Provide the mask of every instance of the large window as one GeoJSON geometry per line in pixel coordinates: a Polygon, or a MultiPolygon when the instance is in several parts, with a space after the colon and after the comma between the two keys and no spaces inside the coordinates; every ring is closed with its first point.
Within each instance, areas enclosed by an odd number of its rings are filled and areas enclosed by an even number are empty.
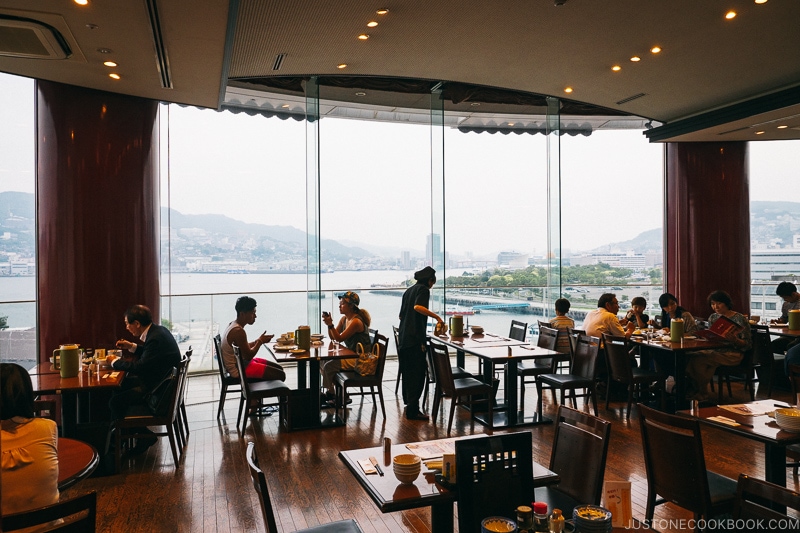
{"type": "Polygon", "coordinates": [[[36,262],[35,202],[34,198],[35,184],[34,84],[33,80],[0,73],[0,360],[18,362],[29,369],[36,363],[36,262]]]}
{"type": "Polygon", "coordinates": [[[751,314],[758,315],[765,319],[777,318],[780,314],[782,301],[775,294],[775,286],[781,281],[800,282],[800,198],[792,195],[792,186],[800,180],[800,141],[773,141],[769,142],[753,142],[749,144],[749,157],[751,244],[751,314]]]}

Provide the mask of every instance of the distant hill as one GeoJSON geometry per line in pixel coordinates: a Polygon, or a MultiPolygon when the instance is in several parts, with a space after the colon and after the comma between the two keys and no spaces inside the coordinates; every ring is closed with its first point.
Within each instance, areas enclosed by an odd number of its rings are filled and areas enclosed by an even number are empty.
{"type": "Polygon", "coordinates": [[[591,253],[605,253],[614,250],[618,250],[623,252],[630,251],[643,254],[649,252],[658,251],[662,250],[662,242],[663,234],[662,229],[658,228],[645,231],[632,239],[626,241],[622,241],[598,247],[592,250],[591,253]]]}
{"type": "Polygon", "coordinates": [[[35,201],[34,194],[19,192],[10,191],[6,192],[0,192],[0,226],[4,221],[10,217],[20,217],[33,220],[35,215],[35,201]]]}

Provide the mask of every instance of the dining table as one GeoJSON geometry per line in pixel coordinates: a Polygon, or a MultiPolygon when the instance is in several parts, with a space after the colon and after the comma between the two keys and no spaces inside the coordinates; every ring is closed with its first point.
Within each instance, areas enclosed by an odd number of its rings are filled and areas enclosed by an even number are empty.
{"type": "Polygon", "coordinates": [[[786,446],[800,443],[800,434],[783,430],[777,424],[768,414],[776,409],[793,407],[782,402],[768,399],[745,403],[699,408],[695,413],[691,410],[680,410],[677,414],[699,420],[701,424],[721,430],[736,436],[757,441],[764,445],[765,480],[786,487],[786,446]]]}
{"type": "Polygon", "coordinates": [[[60,491],[65,490],[75,484],[79,481],[91,475],[97,467],[99,463],[99,455],[97,451],[91,444],[78,440],[63,437],[58,439],[57,443],[59,475],[58,476],[58,487],[60,491]]]}
{"type": "Polygon", "coordinates": [[[471,352],[472,349],[487,347],[514,346],[528,344],[524,341],[515,340],[504,336],[486,332],[478,334],[472,333],[465,331],[463,335],[457,336],[449,332],[437,335],[429,333],[428,338],[436,340],[456,350],[456,365],[463,369],[466,361],[466,354],[471,352]]]}
{"type": "Polygon", "coordinates": [[[635,335],[630,338],[631,342],[639,346],[641,350],[641,364],[646,367],[653,358],[657,362],[669,359],[674,365],[674,376],[675,384],[674,388],[675,404],[675,411],[689,408],[689,402],[686,398],[687,387],[686,368],[688,359],[693,352],[718,348],[730,345],[726,342],[721,340],[709,340],[699,337],[687,336],[678,342],[673,342],[666,337],[659,336],[654,340],[641,336],[635,335]]]}
{"type": "Polygon", "coordinates": [[[800,330],[795,330],[789,329],[788,324],[782,324],[778,325],[774,324],[769,324],[769,334],[771,335],[796,338],[800,336],[800,330]]]}
{"type": "Polygon", "coordinates": [[[93,372],[83,369],[79,371],[77,376],[65,378],[49,363],[41,363],[29,371],[33,388],[34,395],[56,395],[61,397],[61,412],[62,434],[66,437],[75,437],[78,423],[93,421],[91,393],[95,391],[106,391],[120,388],[125,377],[125,371],[107,369],[93,372]]]}
{"type": "MultiPolygon", "coordinates": [[[[452,533],[454,529],[454,510],[453,505],[459,495],[451,486],[447,486],[423,465],[421,473],[412,484],[401,484],[393,474],[391,458],[398,454],[419,453],[420,449],[429,450],[437,447],[444,450],[454,449],[454,441],[458,439],[476,438],[481,436],[468,436],[448,439],[441,439],[417,443],[392,445],[389,461],[385,460],[383,446],[342,451],[339,452],[339,457],[382,513],[431,507],[431,533],[452,533]],[[384,474],[372,473],[366,474],[360,463],[371,458],[376,458],[384,474]]],[[[541,487],[558,483],[560,479],[557,474],[534,461],[533,465],[534,487],[541,487]]],[[[420,455],[424,460],[429,456],[420,455]]]]}
{"type": "Polygon", "coordinates": [[[332,360],[353,359],[358,357],[357,353],[349,349],[342,343],[332,341],[325,343],[313,344],[309,350],[301,350],[295,345],[282,346],[275,342],[266,345],[267,349],[278,363],[296,363],[297,375],[297,388],[291,391],[289,398],[289,418],[284,418],[283,423],[287,430],[307,429],[332,427],[344,425],[344,420],[336,414],[336,410],[330,409],[323,413],[321,406],[321,379],[320,370],[322,362],[332,360]]]}

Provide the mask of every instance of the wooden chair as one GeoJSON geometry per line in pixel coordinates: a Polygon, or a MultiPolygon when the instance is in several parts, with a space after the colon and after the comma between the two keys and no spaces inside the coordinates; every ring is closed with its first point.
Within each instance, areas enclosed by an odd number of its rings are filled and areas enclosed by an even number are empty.
{"type": "Polygon", "coordinates": [[[586,331],[581,329],[573,328],[567,328],[567,334],[570,340],[570,358],[574,357],[577,347],[577,342],[579,335],[585,335],[586,331]]]}
{"type": "Polygon", "coordinates": [[[569,396],[572,400],[573,407],[576,407],[576,397],[582,397],[592,401],[596,417],[598,414],[596,392],[596,366],[599,350],[599,338],[580,334],[577,340],[576,349],[571,362],[570,373],[566,374],[559,374],[553,373],[540,375],[537,380],[538,404],[538,413],[542,414],[542,387],[546,385],[554,389],[558,389],[561,394],[561,402],[565,403],[565,390],[571,391],[569,396]],[[584,392],[576,393],[580,389],[584,392]]]}
{"type": "Polygon", "coordinates": [[[604,343],[608,372],[606,403],[605,410],[609,409],[611,382],[615,381],[626,385],[628,390],[626,419],[630,419],[630,415],[633,397],[636,393],[640,399],[645,389],[649,393],[651,383],[656,382],[660,393],[662,411],[665,403],[664,388],[664,377],[657,372],[642,368],[632,366],[627,340],[624,336],[617,336],[604,334],[604,343]]]}
{"type": "MultiPolygon", "coordinates": [[[[520,409],[524,408],[525,390],[525,384],[536,383],[538,376],[544,374],[552,374],[556,372],[556,365],[560,359],[554,357],[545,359],[535,359],[531,361],[518,361],[517,366],[517,371],[520,378],[520,409]],[[526,378],[534,378],[530,382],[526,378]]],[[[555,350],[559,331],[548,326],[540,326],[537,346],[543,348],[551,350],[555,350]]]]}
{"type": "Polygon", "coordinates": [[[44,400],[38,399],[34,401],[34,416],[38,418],[46,418],[57,422],[56,417],[57,402],[54,400],[44,400]]]}
{"type": "MultiPolygon", "coordinates": [[[[264,525],[267,533],[278,533],[277,525],[266,478],[263,472],[259,467],[254,442],[250,441],[247,443],[246,458],[250,472],[251,480],[258,496],[264,521],[264,525]]],[[[357,522],[351,519],[347,519],[297,531],[299,533],[363,533],[357,522]]]]}
{"type": "Polygon", "coordinates": [[[364,388],[369,388],[368,392],[372,397],[373,404],[377,405],[375,397],[375,392],[377,391],[380,402],[381,411],[385,420],[386,416],[382,387],[384,370],[388,345],[388,338],[382,335],[376,333],[375,344],[379,346],[379,357],[376,368],[375,373],[369,376],[362,376],[353,370],[341,371],[336,374],[333,381],[336,392],[336,410],[337,416],[341,407],[344,411],[346,393],[348,388],[358,387],[360,392],[350,394],[361,396],[363,402],[363,396],[368,394],[364,392],[364,388]]]}
{"type": "Polygon", "coordinates": [[[800,513],[800,493],[788,489],[769,482],[749,477],[744,474],[739,474],[736,497],[734,504],[733,517],[738,520],[763,520],[763,526],[767,526],[770,521],[774,521],[773,527],[777,527],[779,523],[787,524],[785,531],[791,530],[796,531],[800,530],[796,525],[792,528],[786,513],[778,512],[775,508],[784,507],[795,511],[793,519],[797,525],[797,517],[800,513]]]}
{"type": "Polygon", "coordinates": [[[214,350],[218,365],[218,369],[220,377],[220,394],[217,415],[217,419],[219,419],[223,411],[224,405],[228,392],[241,392],[240,388],[229,389],[232,387],[239,387],[239,379],[233,376],[225,369],[222,355],[221,344],[221,338],[219,334],[214,337],[214,350]]]}
{"type": "MultiPolygon", "coordinates": [[[[767,397],[771,398],[773,384],[777,375],[781,375],[784,365],[785,354],[775,354],[772,349],[770,333],[768,325],[752,325],[752,334],[753,356],[754,363],[760,368],[760,377],[766,378],[767,397]]],[[[762,386],[759,386],[759,390],[762,391],[762,386]]]]}
{"type": "MultiPolygon", "coordinates": [[[[744,389],[750,391],[750,400],[754,402],[755,396],[755,392],[754,383],[758,381],[756,374],[756,369],[760,366],[754,357],[754,348],[752,347],[743,354],[742,360],[736,365],[722,365],[716,368],[715,375],[717,377],[718,397],[718,403],[723,403],[723,389],[722,384],[723,380],[727,383],[728,397],[732,397],[731,380],[732,376],[740,379],[744,381],[744,389]]],[[[767,333],[767,343],[770,336],[767,333]]],[[[713,377],[712,379],[712,388],[713,386],[713,377]]]]}
{"type": "MultiPolygon", "coordinates": [[[[0,531],[9,532],[37,526],[46,527],[46,531],[60,533],[94,533],[96,529],[96,491],[87,494],[66,500],[44,507],[28,511],[2,516],[0,531]],[[47,524],[59,520],[64,520],[60,524],[54,525],[47,524]]],[[[35,529],[43,532],[45,529],[35,529]]]]}
{"type": "MultiPolygon", "coordinates": [[[[786,451],[788,456],[796,460],[787,462],[786,466],[793,469],[793,476],[797,477],[800,466],[800,444],[794,444],[787,446],[786,451]]],[[[792,389],[793,396],[796,398],[798,393],[800,393],[800,365],[796,364],[790,364],[788,367],[788,376],[792,389]]]]}
{"type": "Polygon", "coordinates": [[[559,475],[560,479],[558,485],[537,489],[536,501],[547,501],[549,510],[560,508],[565,516],[571,516],[575,506],[586,504],[600,505],[611,427],[612,423],[563,405],[559,407],[549,469],[559,475]]]}
{"type": "Polygon", "coordinates": [[[170,387],[169,400],[165,412],[156,414],[147,413],[147,407],[143,406],[135,412],[115,421],[115,464],[117,473],[121,471],[121,462],[123,430],[134,430],[124,435],[125,439],[137,438],[168,437],[174,461],[175,468],[179,467],[179,460],[182,453],[182,446],[179,453],[178,423],[179,397],[183,381],[186,377],[188,370],[188,360],[183,358],[178,368],[173,368],[171,375],[173,383],[170,387]],[[149,427],[152,426],[164,426],[165,430],[151,433],[137,432],[135,430],[149,427]]]}
{"type": "MultiPolygon", "coordinates": [[[[559,344],[561,344],[562,339],[570,339],[569,328],[554,328],[550,322],[544,321],[538,321],[539,332],[544,328],[550,328],[558,330],[558,336],[554,350],[559,351],[559,344]]],[[[563,352],[563,356],[559,358],[556,364],[556,368],[555,372],[566,373],[569,371],[569,366],[571,359],[571,355],[573,351],[573,347],[571,341],[569,343],[569,349],[567,352],[563,352]]],[[[582,330],[578,330],[577,331],[582,332],[582,330]]]]}
{"type": "Polygon", "coordinates": [[[708,519],[732,511],[736,497],[736,484],[734,480],[707,470],[704,455],[699,422],[695,419],[667,414],[641,405],[639,409],[648,488],[645,520],[649,523],[653,518],[655,506],[664,503],[669,502],[693,512],[696,520],[701,518],[708,519]]]}
{"type": "Polygon", "coordinates": [[[517,320],[512,320],[509,333],[509,338],[513,340],[525,342],[528,326],[528,324],[517,320]]]}
{"type": "Polygon", "coordinates": [[[187,417],[185,402],[186,392],[188,385],[188,366],[190,365],[193,352],[192,345],[188,349],[185,353],[185,357],[187,360],[187,374],[186,378],[182,380],[182,389],[179,393],[179,400],[178,423],[179,432],[178,433],[180,444],[182,447],[186,444],[189,433],[188,415],[187,417]]]}
{"type": "Polygon", "coordinates": [[[234,344],[232,346],[239,376],[239,381],[241,392],[241,396],[236,425],[237,430],[241,419],[241,433],[244,434],[246,427],[248,417],[255,411],[260,410],[262,400],[268,398],[278,398],[279,403],[287,401],[290,390],[283,381],[275,380],[251,381],[247,379],[239,347],[234,344]]]}
{"type": "Polygon", "coordinates": [[[447,435],[450,435],[452,423],[456,406],[462,404],[469,404],[471,408],[476,403],[488,403],[488,420],[493,420],[494,390],[492,384],[487,384],[472,377],[454,379],[448,351],[446,346],[431,339],[429,346],[434,368],[436,381],[436,391],[434,399],[433,409],[431,415],[433,419],[437,416],[440,403],[443,398],[451,398],[451,405],[447,430],[447,435]],[[484,397],[477,399],[471,398],[478,395],[484,397]]]}
{"type": "Polygon", "coordinates": [[[481,529],[481,520],[489,516],[499,516],[514,517],[517,505],[529,505],[534,499],[532,448],[532,435],[527,431],[459,440],[455,442],[456,463],[456,482],[458,490],[458,528],[460,533],[479,533],[481,529]]]}

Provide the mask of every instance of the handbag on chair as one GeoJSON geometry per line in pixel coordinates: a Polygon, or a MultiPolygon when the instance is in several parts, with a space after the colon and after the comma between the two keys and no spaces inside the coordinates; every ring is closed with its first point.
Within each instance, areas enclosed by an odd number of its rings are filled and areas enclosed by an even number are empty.
{"type": "Polygon", "coordinates": [[[370,376],[375,374],[380,353],[380,347],[376,344],[372,346],[371,352],[365,351],[362,344],[358,343],[356,350],[356,352],[359,356],[355,363],[354,369],[356,373],[362,376],[370,376]]]}

